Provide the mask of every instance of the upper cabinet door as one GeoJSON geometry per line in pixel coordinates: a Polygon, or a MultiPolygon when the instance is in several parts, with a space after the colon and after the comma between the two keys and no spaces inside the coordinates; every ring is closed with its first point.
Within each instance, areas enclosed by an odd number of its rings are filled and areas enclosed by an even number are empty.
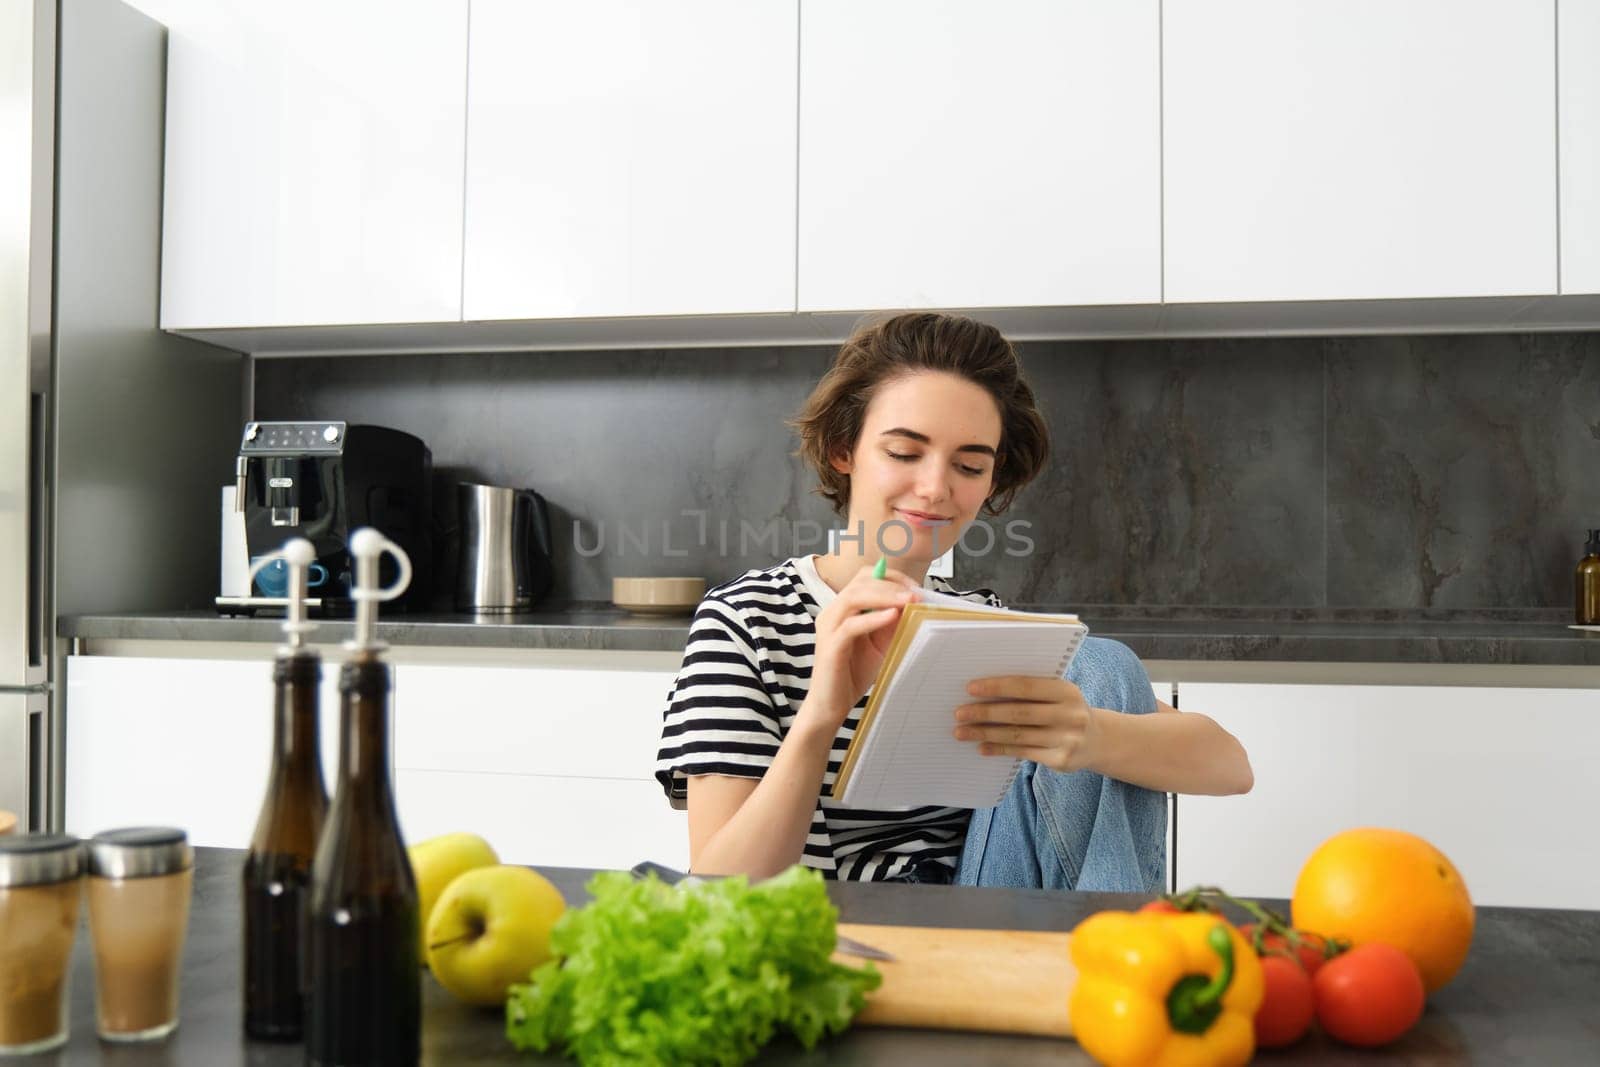
{"type": "Polygon", "coordinates": [[[170,29],[161,326],[184,328],[452,321],[460,319],[462,176],[465,117],[467,0],[274,0],[217,0],[151,5],[170,29]]]}
{"type": "Polygon", "coordinates": [[[1166,0],[1164,7],[1164,141],[1165,299],[1174,302],[1485,296],[1554,293],[1556,286],[1555,5],[1525,0],[1166,0]]]}
{"type": "Polygon", "coordinates": [[[1600,0],[1559,0],[1559,74],[1561,242],[1561,293],[1600,293],[1600,62],[1600,0]]]}
{"type": "Polygon", "coordinates": [[[521,0],[474,0],[471,13],[464,297],[465,319],[480,320],[793,311],[794,307],[794,225],[797,29],[796,0],[586,0],[582,3],[521,0]]]}
{"type": "Polygon", "coordinates": [[[964,0],[802,0],[799,233],[799,309],[805,311],[887,308],[1076,305],[1157,302],[1160,298],[1159,161],[1159,4],[1154,0],[1001,0],[977,5],[964,0]]]}

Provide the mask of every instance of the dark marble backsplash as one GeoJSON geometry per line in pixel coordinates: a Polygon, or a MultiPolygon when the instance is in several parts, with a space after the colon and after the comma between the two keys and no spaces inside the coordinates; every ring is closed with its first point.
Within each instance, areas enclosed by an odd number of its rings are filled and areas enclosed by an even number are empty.
{"type": "MultiPolygon", "coordinates": [[[[994,528],[993,550],[974,532],[956,561],[957,584],[991,586],[1012,602],[1066,607],[1091,605],[1482,610],[1568,608],[1585,528],[1600,525],[1600,333],[1032,343],[1020,350],[1053,434],[1053,462],[994,528]]],[[[834,517],[798,459],[783,419],[799,407],[833,353],[821,347],[326,358],[256,361],[256,418],[334,418],[396,426],[429,442],[442,487],[459,478],[537,488],[549,501],[556,530],[557,600],[608,600],[611,576],[691,574],[716,582],[799,551],[819,551],[834,517]]]]}

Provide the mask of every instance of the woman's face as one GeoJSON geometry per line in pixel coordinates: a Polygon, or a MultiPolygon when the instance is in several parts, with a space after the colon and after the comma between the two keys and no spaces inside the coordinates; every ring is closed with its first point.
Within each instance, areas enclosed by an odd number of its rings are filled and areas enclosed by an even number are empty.
{"type": "MultiPolygon", "coordinates": [[[[923,371],[880,386],[868,407],[853,455],[835,461],[835,468],[851,477],[847,534],[853,535],[864,525],[863,556],[928,563],[949,549],[976,516],[991,491],[1002,423],[995,400],[980,386],[953,374],[923,371]]],[[[841,550],[848,552],[853,542],[841,542],[841,550]]]]}

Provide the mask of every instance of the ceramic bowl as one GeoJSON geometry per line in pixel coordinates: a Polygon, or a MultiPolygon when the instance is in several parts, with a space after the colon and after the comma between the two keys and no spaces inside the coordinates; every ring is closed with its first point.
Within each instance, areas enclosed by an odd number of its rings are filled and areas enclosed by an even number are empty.
{"type": "Polygon", "coordinates": [[[687,577],[613,577],[613,602],[617,607],[632,613],[646,615],[675,615],[692,613],[704,596],[706,584],[704,579],[687,577]]]}

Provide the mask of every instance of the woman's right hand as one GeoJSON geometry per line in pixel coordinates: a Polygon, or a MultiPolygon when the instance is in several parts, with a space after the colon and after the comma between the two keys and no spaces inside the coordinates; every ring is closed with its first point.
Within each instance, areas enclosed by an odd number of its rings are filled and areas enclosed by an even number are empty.
{"type": "Polygon", "coordinates": [[[870,688],[887,651],[902,607],[916,598],[920,588],[910,577],[889,568],[884,579],[873,578],[871,568],[862,568],[817,617],[810,689],[799,713],[830,736],[835,733],[863,694],[870,688]]]}

